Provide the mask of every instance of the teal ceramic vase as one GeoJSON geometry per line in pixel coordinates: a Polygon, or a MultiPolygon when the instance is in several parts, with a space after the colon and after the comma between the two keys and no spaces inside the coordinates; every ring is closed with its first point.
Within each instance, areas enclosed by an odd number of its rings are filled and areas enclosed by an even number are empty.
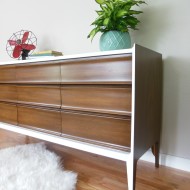
{"type": "Polygon", "coordinates": [[[118,31],[114,30],[116,31],[109,31],[102,34],[100,38],[99,45],[101,51],[116,50],[120,49],[124,49],[131,48],[131,40],[130,36],[128,32],[124,32],[118,31]]]}

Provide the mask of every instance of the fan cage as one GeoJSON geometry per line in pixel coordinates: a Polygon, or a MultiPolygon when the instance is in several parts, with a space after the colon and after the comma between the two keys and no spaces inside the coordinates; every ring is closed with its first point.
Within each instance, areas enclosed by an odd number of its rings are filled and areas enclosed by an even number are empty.
{"type": "MultiPolygon", "coordinates": [[[[15,40],[13,41],[21,40],[25,32],[29,32],[29,34],[28,38],[25,43],[26,44],[31,44],[35,45],[36,48],[37,44],[37,39],[33,32],[28,30],[22,30],[18,31],[14,33],[13,34],[9,39],[10,40],[15,40]]],[[[10,45],[8,41],[7,40],[6,50],[8,54],[10,57],[16,59],[13,56],[14,47],[16,47],[11,45],[10,45]]],[[[30,51],[28,55],[31,55],[33,53],[35,49],[34,49],[30,51]]],[[[19,59],[21,58],[21,54],[18,58],[19,59]]]]}

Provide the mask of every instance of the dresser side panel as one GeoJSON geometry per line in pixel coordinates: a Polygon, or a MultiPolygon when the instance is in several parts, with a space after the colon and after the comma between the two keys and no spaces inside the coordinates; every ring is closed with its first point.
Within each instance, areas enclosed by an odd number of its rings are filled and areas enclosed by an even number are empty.
{"type": "Polygon", "coordinates": [[[161,120],[162,100],[162,56],[158,53],[140,46],[136,45],[135,48],[135,98],[134,96],[135,101],[134,124],[134,151],[136,159],[140,158],[148,149],[156,143],[160,141],[161,120]]]}

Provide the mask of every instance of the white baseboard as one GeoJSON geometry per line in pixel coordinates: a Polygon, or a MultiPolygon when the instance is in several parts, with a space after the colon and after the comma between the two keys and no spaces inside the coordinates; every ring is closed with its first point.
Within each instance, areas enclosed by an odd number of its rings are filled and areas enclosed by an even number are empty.
{"type": "MultiPolygon", "coordinates": [[[[188,159],[183,158],[169,155],[164,154],[160,154],[160,164],[166,166],[182,170],[189,172],[190,172],[190,160],[188,159]]],[[[141,158],[141,160],[147,161],[149,162],[153,162],[154,164],[154,157],[151,151],[150,150],[146,152],[141,158]]]]}

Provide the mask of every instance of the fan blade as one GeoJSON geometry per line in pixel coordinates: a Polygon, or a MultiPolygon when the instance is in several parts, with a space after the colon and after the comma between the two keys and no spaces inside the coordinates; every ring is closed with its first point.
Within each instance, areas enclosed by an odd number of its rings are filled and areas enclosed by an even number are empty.
{"type": "Polygon", "coordinates": [[[34,45],[30,44],[21,44],[22,49],[31,50],[35,49],[36,47],[34,45]]]}
{"type": "Polygon", "coordinates": [[[22,51],[22,47],[19,45],[15,46],[15,47],[13,51],[13,57],[16,58],[20,57],[21,51],[22,51]]]}
{"type": "Polygon", "coordinates": [[[8,40],[9,45],[17,45],[17,42],[14,40],[8,40]]]}
{"type": "Polygon", "coordinates": [[[27,40],[29,35],[29,32],[25,32],[23,35],[22,42],[23,45],[27,40]]]}

